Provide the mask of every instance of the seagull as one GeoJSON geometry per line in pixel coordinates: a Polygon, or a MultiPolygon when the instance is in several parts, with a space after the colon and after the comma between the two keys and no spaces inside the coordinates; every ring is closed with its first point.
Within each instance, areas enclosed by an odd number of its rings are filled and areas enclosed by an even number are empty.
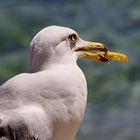
{"type": "Polygon", "coordinates": [[[94,60],[101,59],[105,59],[105,56],[101,56],[95,57],[95,55],[91,53],[84,53],[89,50],[97,50],[105,52],[107,51],[107,47],[103,43],[85,41],[81,39],[76,31],[67,27],[55,26],[50,26],[43,29],[32,39],[29,50],[29,56],[28,69],[26,73],[22,73],[10,79],[2,85],[0,87],[0,140],[75,140],[76,135],[79,129],[84,116],[85,109],[87,100],[87,85],[85,77],[82,71],[77,64],[77,60],[80,58],[88,58],[94,60]]]}

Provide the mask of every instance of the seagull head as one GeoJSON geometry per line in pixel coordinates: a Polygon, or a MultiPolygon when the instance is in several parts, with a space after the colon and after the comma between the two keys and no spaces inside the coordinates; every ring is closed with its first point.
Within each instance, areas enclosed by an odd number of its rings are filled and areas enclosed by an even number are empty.
{"type": "Polygon", "coordinates": [[[95,60],[99,60],[95,54],[86,52],[89,50],[94,50],[107,51],[107,47],[104,44],[96,42],[92,42],[86,41],[80,38],[77,32],[72,29],[66,27],[56,26],[50,26],[41,30],[33,39],[30,45],[29,62],[28,71],[32,73],[32,72],[36,72],[44,70],[57,64],[76,64],[77,59],[80,58],[85,58],[95,60]]]}

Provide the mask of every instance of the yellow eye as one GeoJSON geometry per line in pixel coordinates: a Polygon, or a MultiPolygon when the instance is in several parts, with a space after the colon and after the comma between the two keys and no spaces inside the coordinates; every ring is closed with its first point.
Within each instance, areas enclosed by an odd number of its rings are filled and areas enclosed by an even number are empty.
{"type": "Polygon", "coordinates": [[[77,38],[76,34],[71,34],[70,36],[69,34],[69,39],[72,43],[76,43],[77,39],[77,38]]]}

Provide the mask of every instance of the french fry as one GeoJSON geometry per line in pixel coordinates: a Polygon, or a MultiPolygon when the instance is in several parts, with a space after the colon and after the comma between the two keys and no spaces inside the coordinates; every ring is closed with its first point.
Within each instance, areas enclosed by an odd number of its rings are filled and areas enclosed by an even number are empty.
{"type": "Polygon", "coordinates": [[[117,61],[125,63],[128,62],[128,56],[120,53],[112,52],[109,51],[105,52],[101,52],[93,53],[87,52],[83,52],[85,55],[84,59],[85,58],[94,60],[98,62],[104,62],[113,61],[117,61]]]}
{"type": "Polygon", "coordinates": [[[113,52],[107,51],[109,52],[97,52],[97,55],[103,55],[107,60],[111,61],[111,60],[115,61],[124,62],[124,63],[128,62],[128,56],[120,53],[113,52]]]}

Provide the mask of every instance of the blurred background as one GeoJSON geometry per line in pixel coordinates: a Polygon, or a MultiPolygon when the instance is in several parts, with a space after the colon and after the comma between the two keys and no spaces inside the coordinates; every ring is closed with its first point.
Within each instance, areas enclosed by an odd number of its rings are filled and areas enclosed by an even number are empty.
{"type": "Polygon", "coordinates": [[[80,60],[79,64],[86,76],[88,83],[89,94],[88,95],[88,103],[84,120],[82,126],[76,140],[140,140],[140,61],[140,6],[140,0],[70,0],[72,1],[59,0],[0,0],[0,84],[19,73],[26,71],[28,51],[29,44],[36,33],[43,28],[50,25],[58,25],[71,27],[77,31],[84,40],[97,41],[105,43],[111,51],[114,51],[127,54],[129,57],[129,62],[126,64],[116,62],[112,62],[109,64],[100,64],[96,62],[85,60],[80,60]]]}

